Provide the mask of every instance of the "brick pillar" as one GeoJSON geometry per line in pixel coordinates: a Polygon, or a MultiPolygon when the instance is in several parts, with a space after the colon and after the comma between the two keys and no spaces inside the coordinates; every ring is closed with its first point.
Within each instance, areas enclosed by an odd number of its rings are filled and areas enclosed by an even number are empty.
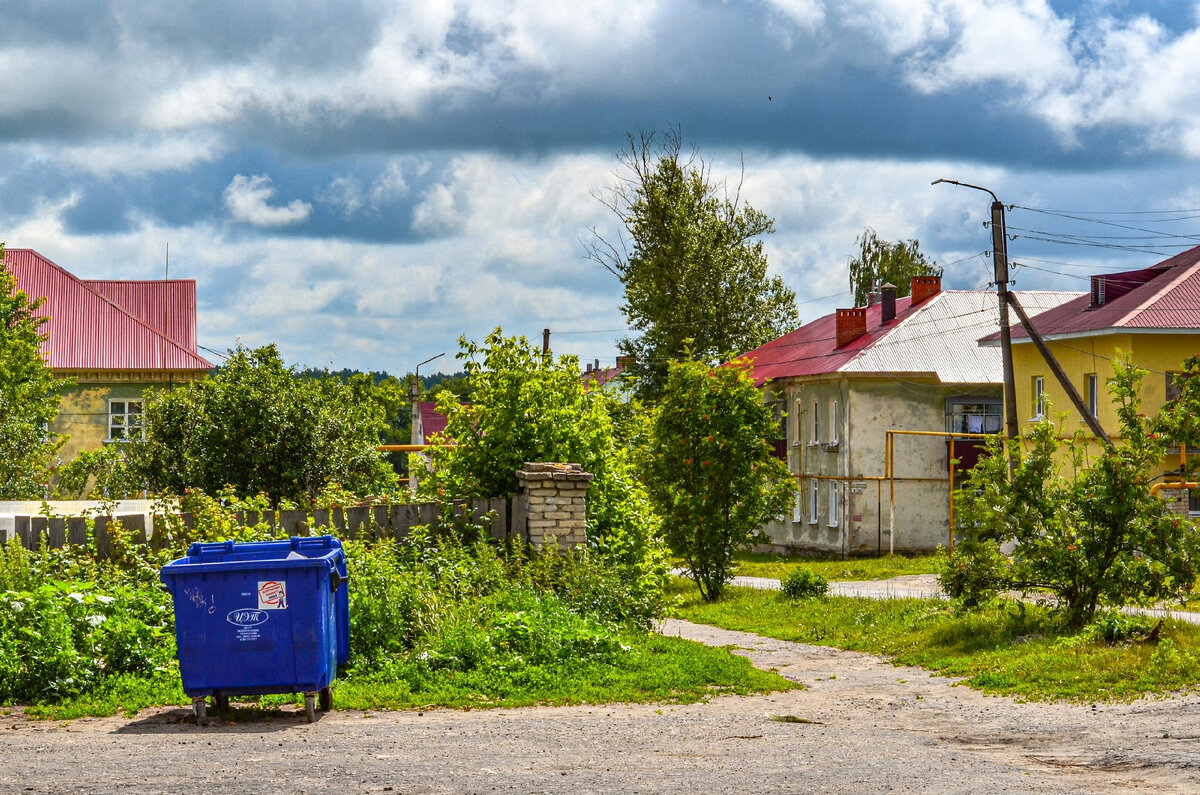
{"type": "Polygon", "coordinates": [[[588,486],[594,475],[582,471],[581,465],[564,463],[539,463],[527,462],[516,474],[526,497],[527,523],[529,542],[539,548],[552,539],[559,547],[568,548],[586,545],[586,497],[588,486]]]}
{"type": "Polygon", "coordinates": [[[1185,489],[1164,489],[1161,493],[1162,498],[1167,502],[1168,510],[1173,513],[1185,516],[1189,516],[1189,491],[1185,489]]]}

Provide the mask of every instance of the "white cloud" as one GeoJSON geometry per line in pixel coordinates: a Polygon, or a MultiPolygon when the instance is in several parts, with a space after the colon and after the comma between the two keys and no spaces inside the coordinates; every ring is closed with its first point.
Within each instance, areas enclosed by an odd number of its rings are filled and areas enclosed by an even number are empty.
{"type": "Polygon", "coordinates": [[[104,178],[120,175],[138,176],[157,172],[186,171],[200,163],[211,162],[223,150],[215,135],[204,133],[188,133],[163,137],[148,135],[133,136],[114,140],[109,139],[77,145],[55,146],[38,143],[23,147],[31,158],[48,161],[53,160],[70,165],[85,173],[104,178]]]}
{"type": "Polygon", "coordinates": [[[275,191],[268,176],[264,175],[248,176],[237,174],[225,189],[223,195],[225,205],[234,219],[259,227],[276,227],[290,225],[307,220],[313,207],[308,203],[297,199],[284,206],[272,206],[268,204],[275,191]]]}

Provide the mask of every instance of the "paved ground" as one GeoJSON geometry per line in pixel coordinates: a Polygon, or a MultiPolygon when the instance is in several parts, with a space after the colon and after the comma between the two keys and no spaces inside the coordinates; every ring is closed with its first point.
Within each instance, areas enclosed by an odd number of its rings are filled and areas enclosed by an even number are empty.
{"type": "Polygon", "coordinates": [[[386,713],[332,712],[309,726],[294,712],[263,722],[196,726],[184,709],[155,710],[133,719],[109,718],[58,724],[25,721],[18,714],[0,718],[5,759],[0,768],[0,791],[44,793],[145,792],[238,792],[559,793],[622,792],[1051,793],[1098,792],[1193,793],[1200,791],[1200,698],[1186,697],[1113,705],[1024,704],[979,693],[914,668],[896,667],[874,656],[784,642],[671,620],[662,631],[716,645],[732,646],[756,663],[806,685],[806,690],[753,698],[720,697],[707,704],[684,706],[595,706],[468,712],[446,710],[386,713]]]}

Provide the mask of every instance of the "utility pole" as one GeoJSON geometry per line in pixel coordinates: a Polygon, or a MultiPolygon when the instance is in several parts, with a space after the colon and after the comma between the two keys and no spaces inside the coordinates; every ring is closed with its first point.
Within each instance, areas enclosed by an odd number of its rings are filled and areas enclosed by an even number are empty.
{"type": "MultiPolygon", "coordinates": [[[[1006,436],[1010,443],[1018,439],[1019,435],[1009,315],[1008,266],[1006,226],[1003,205],[992,191],[986,188],[953,180],[939,179],[930,184],[946,183],[970,188],[988,193],[994,199],[991,208],[991,223],[993,244],[994,278],[997,289],[1001,346],[1003,367],[1003,396],[1006,424],[1006,436]]],[[[1014,446],[1010,444],[1010,471],[1012,467],[1014,446]]]]}
{"type": "MultiPolygon", "coordinates": [[[[1008,267],[1006,227],[1003,205],[990,189],[953,180],[939,179],[931,184],[947,183],[984,191],[992,196],[991,217],[995,277],[1000,313],[1000,336],[1004,369],[1004,398],[1008,439],[1012,441],[1019,437],[1008,308],[1012,307],[1030,338],[1071,402],[1094,435],[1111,448],[1111,439],[1093,415],[1035,327],[1016,296],[1008,290],[1008,267]]],[[[1015,445],[1010,445],[1010,473],[1015,463],[1014,456],[1015,445]]]]}
{"type": "Polygon", "coordinates": [[[1091,411],[1049,349],[1041,335],[1034,327],[1030,319],[1014,293],[1008,293],[1008,299],[1026,331],[1069,398],[1093,434],[1111,448],[1113,444],[1110,438],[1091,411]]]}
{"type": "Polygon", "coordinates": [[[544,357],[550,353],[550,338],[551,330],[546,327],[543,331],[542,353],[544,357]]]}
{"type": "Polygon", "coordinates": [[[421,362],[415,367],[411,391],[411,420],[410,443],[415,445],[424,443],[423,430],[420,409],[420,388],[419,367],[433,361],[445,355],[444,351],[421,362]]]}

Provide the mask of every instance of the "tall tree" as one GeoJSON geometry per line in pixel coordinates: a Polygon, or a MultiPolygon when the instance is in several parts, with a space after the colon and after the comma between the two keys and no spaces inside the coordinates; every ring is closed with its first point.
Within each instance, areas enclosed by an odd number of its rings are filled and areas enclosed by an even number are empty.
{"type": "Polygon", "coordinates": [[[881,240],[874,229],[868,227],[855,239],[860,247],[859,254],[851,259],[849,264],[850,286],[854,293],[854,306],[862,306],[866,304],[868,296],[879,284],[890,283],[897,287],[897,297],[903,297],[911,292],[911,277],[923,275],[941,276],[943,271],[920,250],[918,241],[914,239],[892,242],[881,240]]]}
{"type": "Polygon", "coordinates": [[[733,552],[765,539],[760,526],[785,511],[792,502],[796,486],[784,462],[774,457],[768,440],[774,434],[775,420],[770,408],[764,404],[748,365],[741,361],[713,369],[698,361],[671,363],[661,403],[656,409],[643,473],[651,503],[662,518],[664,535],[673,552],[681,558],[705,601],[716,601],[733,572],[733,552]]]}
{"type": "Polygon", "coordinates": [[[45,337],[40,330],[46,319],[35,314],[44,299],[32,299],[16,287],[16,279],[5,263],[3,245],[0,243],[0,499],[36,499],[44,496],[44,488],[55,453],[62,441],[58,436],[47,431],[46,426],[57,415],[60,389],[68,382],[55,379],[38,349],[45,337]]]}
{"type": "Polygon", "coordinates": [[[697,359],[713,363],[758,346],[800,325],[794,292],[777,276],[770,276],[761,238],[773,231],[774,220],[741,200],[740,183],[731,197],[725,184],[713,181],[708,164],[694,154],[684,156],[681,134],[673,128],[660,138],[654,132],[627,136],[627,148],[618,155],[622,168],[617,184],[599,198],[619,219],[624,230],[617,242],[606,240],[595,230],[587,246],[589,257],[617,276],[625,287],[624,315],[635,334],[619,341],[621,353],[634,357],[628,371],[637,378],[638,397],[654,401],[661,394],[670,361],[683,359],[687,350],[697,359]]]}

